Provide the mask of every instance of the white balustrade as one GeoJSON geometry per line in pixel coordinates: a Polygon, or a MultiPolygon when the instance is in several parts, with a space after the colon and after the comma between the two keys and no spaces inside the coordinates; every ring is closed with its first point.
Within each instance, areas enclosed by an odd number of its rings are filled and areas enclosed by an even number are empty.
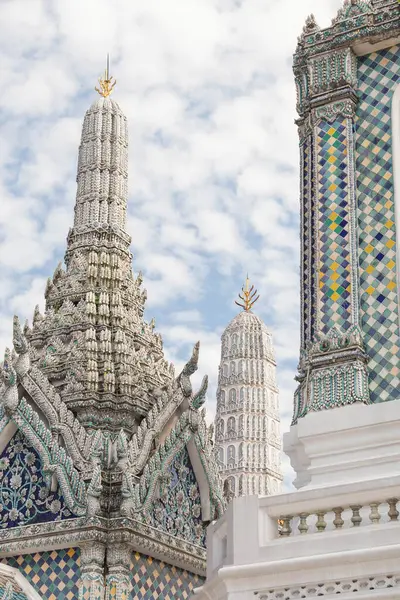
{"type": "Polygon", "coordinates": [[[309,513],[303,512],[292,515],[281,515],[278,521],[278,536],[284,537],[344,529],[351,527],[357,527],[371,525],[377,525],[398,520],[399,512],[397,506],[399,502],[399,498],[391,498],[384,501],[380,501],[369,503],[364,506],[359,504],[348,506],[338,507],[334,507],[330,510],[314,510],[309,513]]]}

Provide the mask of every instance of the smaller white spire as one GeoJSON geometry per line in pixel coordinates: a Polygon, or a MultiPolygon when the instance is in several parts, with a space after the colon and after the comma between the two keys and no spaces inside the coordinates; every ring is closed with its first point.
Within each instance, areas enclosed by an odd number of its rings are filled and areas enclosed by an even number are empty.
{"type": "Polygon", "coordinates": [[[237,495],[247,495],[254,494],[265,495],[280,492],[282,478],[280,460],[281,447],[278,390],[275,378],[276,366],[271,334],[261,319],[250,310],[259,297],[247,278],[239,297],[242,303],[236,302],[244,310],[234,317],[222,334],[221,359],[217,392],[217,407],[215,423],[216,451],[222,477],[229,480],[230,489],[237,495]]]}

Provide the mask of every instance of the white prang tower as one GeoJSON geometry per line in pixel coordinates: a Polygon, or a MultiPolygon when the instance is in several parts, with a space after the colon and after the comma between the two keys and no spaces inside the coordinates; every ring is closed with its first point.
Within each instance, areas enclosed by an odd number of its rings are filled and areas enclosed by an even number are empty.
{"type": "Polygon", "coordinates": [[[275,376],[276,365],[271,335],[263,321],[250,310],[259,297],[247,278],[239,298],[243,301],[235,303],[244,309],[229,324],[222,335],[221,356],[217,394],[217,407],[215,423],[216,450],[221,476],[228,482],[227,489],[232,496],[257,494],[262,495],[274,494],[280,491],[282,479],[280,459],[281,446],[278,392],[275,376]]]}

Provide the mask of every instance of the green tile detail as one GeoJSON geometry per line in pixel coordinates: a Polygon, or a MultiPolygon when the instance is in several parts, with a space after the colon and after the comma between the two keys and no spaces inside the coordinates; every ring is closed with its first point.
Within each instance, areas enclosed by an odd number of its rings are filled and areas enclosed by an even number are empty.
{"type": "Polygon", "coordinates": [[[396,273],[396,243],[391,118],[392,98],[396,86],[400,84],[400,45],[359,58],[359,100],[356,118],[356,151],[357,195],[359,227],[359,254],[362,328],[369,358],[370,382],[370,395],[373,403],[399,398],[400,382],[400,349],[398,304],[396,273]]]}
{"type": "Polygon", "coordinates": [[[76,600],[78,597],[78,588],[80,576],[80,551],[77,547],[68,549],[62,549],[49,552],[40,552],[33,554],[29,554],[12,557],[5,557],[0,559],[1,562],[17,569],[21,572],[44,600],[76,600]]]}

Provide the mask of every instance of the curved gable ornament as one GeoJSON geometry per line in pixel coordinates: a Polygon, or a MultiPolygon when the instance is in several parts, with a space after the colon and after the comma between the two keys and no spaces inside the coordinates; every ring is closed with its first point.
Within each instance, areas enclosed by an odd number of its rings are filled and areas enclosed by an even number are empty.
{"type": "Polygon", "coordinates": [[[398,298],[399,326],[400,330],[400,82],[394,92],[392,102],[392,140],[393,162],[394,197],[396,230],[396,246],[397,250],[396,267],[398,298]]]}

